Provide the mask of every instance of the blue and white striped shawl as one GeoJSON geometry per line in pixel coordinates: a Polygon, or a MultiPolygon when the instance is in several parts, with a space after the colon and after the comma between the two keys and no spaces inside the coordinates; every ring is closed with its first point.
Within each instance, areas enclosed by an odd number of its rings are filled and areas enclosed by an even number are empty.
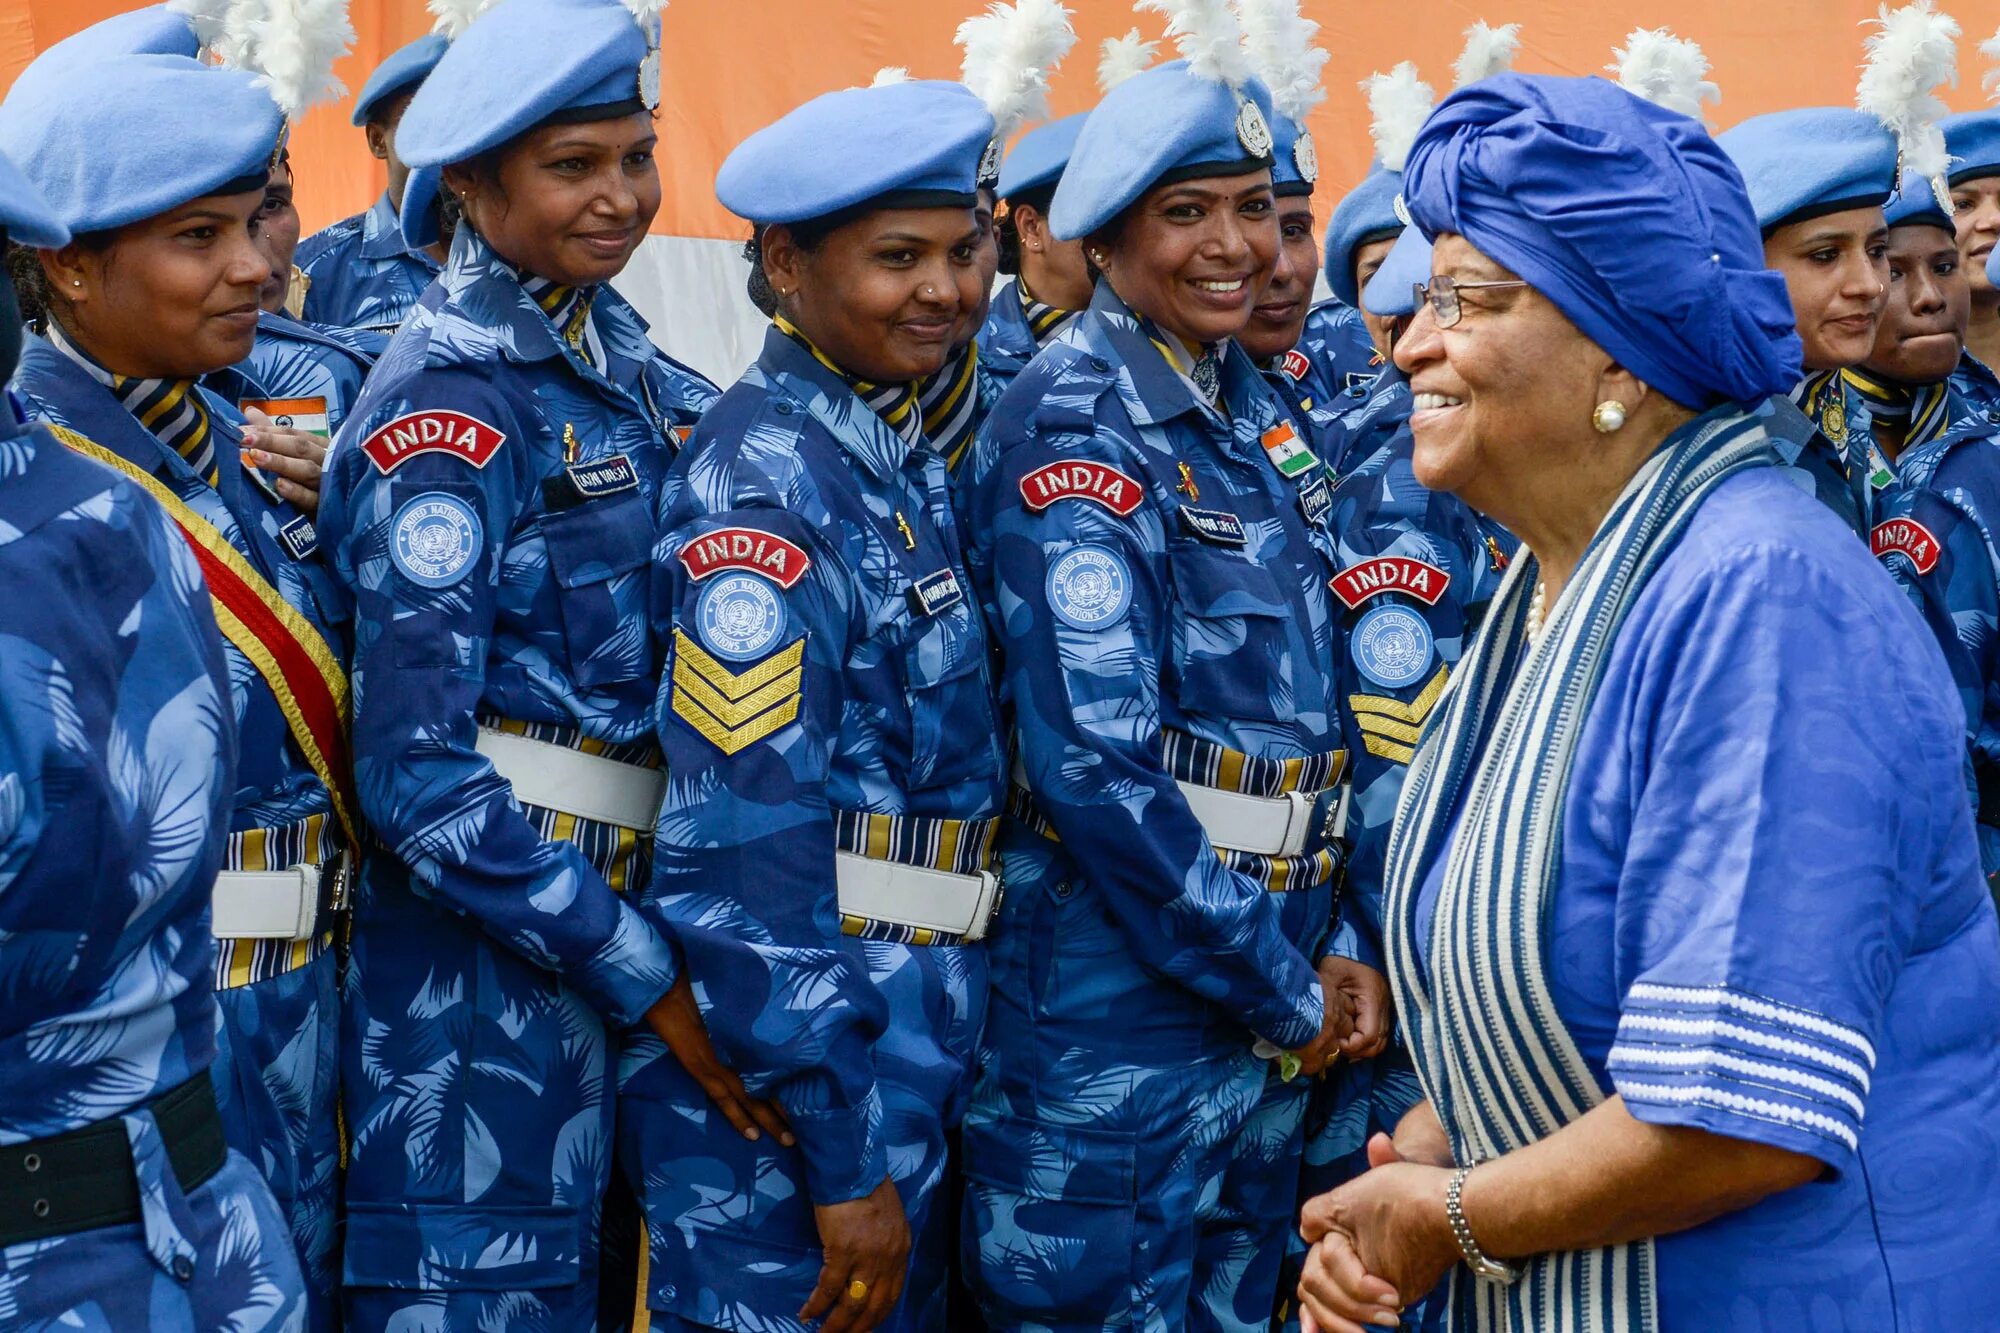
{"type": "MultiPolygon", "coordinates": [[[[1537,1142],[1607,1098],[1557,1011],[1548,982],[1544,932],[1559,875],[1564,806],[1578,741],[1624,618],[1704,500],[1720,481],[1744,469],[1780,462],[1758,421],[1734,406],[1715,410],[1680,429],[1647,461],[1614,505],[1534,643],[1526,637],[1538,562],[1517,559],[1498,591],[1486,625],[1449,687],[1410,765],[1387,855],[1385,920],[1392,985],[1422,1084],[1463,1164],[1487,1160],[1537,1142]],[[1428,870],[1441,853],[1447,862],[1425,962],[1415,946],[1415,902],[1428,870]],[[1462,805],[1461,831],[1448,849],[1442,845],[1462,805]]],[[[1450,1328],[1493,1333],[1652,1333],[1656,1328],[1653,1245],[1645,1243],[1539,1256],[1512,1288],[1475,1280],[1463,1267],[1453,1272],[1450,1328]]]]}

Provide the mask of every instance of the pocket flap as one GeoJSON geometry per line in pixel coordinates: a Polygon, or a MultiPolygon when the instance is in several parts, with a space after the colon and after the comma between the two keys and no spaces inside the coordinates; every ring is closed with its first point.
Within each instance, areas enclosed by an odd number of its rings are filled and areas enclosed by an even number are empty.
{"type": "Polygon", "coordinates": [[[962,1126],[962,1159],[965,1176],[1014,1195],[1040,1200],[1127,1206],[1136,1202],[1136,1139],[1131,1134],[1053,1125],[1018,1117],[967,1119],[962,1126]]]}
{"type": "Polygon", "coordinates": [[[650,560],[654,528],[646,505],[637,492],[612,500],[601,500],[543,517],[540,524],[551,567],[561,587],[569,589],[601,582],[642,567],[650,560]]]}
{"type": "Polygon", "coordinates": [[[348,1202],[342,1283],[354,1287],[437,1291],[549,1289],[574,1285],[581,1277],[582,1216],[578,1209],[563,1206],[417,1205],[348,1202]]]}
{"type": "Polygon", "coordinates": [[[1206,618],[1233,616],[1285,617],[1288,608],[1271,570],[1247,557],[1199,547],[1177,545],[1169,549],[1169,563],[1176,594],[1190,615],[1206,618]]]}

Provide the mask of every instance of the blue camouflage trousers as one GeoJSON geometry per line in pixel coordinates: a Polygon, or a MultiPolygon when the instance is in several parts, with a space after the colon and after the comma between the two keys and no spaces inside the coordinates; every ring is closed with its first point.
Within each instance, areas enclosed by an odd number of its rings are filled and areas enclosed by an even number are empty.
{"type": "Polygon", "coordinates": [[[289,1223],[307,1285],[310,1330],[327,1333],[337,1328],[339,1176],[337,956],[321,942],[219,941],[220,972],[227,973],[235,953],[283,953],[295,949],[308,956],[304,964],[261,980],[219,986],[216,994],[219,1022],[216,1080],[218,1108],[228,1143],[259,1169],[289,1223]]]}
{"type": "Polygon", "coordinates": [[[8,1247],[0,1256],[0,1325],[15,1333],[299,1333],[306,1329],[306,1302],[297,1259],[284,1216],[250,1162],[232,1150],[219,1172],[192,1191],[182,1191],[154,1128],[150,1148],[135,1140],[135,1172],[142,1190],[144,1220],[8,1247]]]}
{"type": "Polygon", "coordinates": [[[470,920],[439,909],[412,890],[407,870],[386,854],[365,858],[357,887],[341,1037],[342,1095],[350,1137],[343,1270],[347,1327],[355,1333],[581,1333],[598,1327],[600,1228],[611,1157],[614,1041],[593,1009],[548,972],[495,942],[470,920]]]}
{"type": "MultiPolygon", "coordinates": [[[[623,1056],[618,1130],[620,1166],[643,1204],[651,1246],[643,1284],[652,1333],[719,1328],[740,1333],[806,1333],[796,1315],[817,1283],[822,1254],[800,1154],[768,1137],[750,1143],[728,1124],[658,1039],[649,1033],[631,1038],[623,1056]]],[[[965,1109],[986,991],[982,949],[847,939],[844,946],[863,959],[870,979],[888,1002],[889,1024],[872,1046],[888,1164],[912,1232],[912,1261],[901,1301],[882,1333],[945,1333],[949,1220],[939,1209],[949,1140],[965,1109]]]]}

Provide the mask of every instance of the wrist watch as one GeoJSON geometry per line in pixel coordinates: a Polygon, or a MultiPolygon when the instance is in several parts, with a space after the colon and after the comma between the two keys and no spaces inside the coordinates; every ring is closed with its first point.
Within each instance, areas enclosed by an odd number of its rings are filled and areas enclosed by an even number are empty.
{"type": "Polygon", "coordinates": [[[1523,1272],[1521,1267],[1493,1259],[1482,1251],[1472,1233],[1462,1209],[1462,1187],[1473,1168],[1469,1166],[1456,1169],[1449,1180],[1446,1195],[1446,1212],[1449,1225],[1465,1263],[1478,1278],[1509,1286],[1519,1280],[1523,1272]]]}

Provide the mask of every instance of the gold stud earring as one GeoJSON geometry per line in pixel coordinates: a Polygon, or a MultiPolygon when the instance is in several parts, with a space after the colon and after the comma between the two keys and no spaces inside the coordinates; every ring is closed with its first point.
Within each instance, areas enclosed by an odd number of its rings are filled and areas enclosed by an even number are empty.
{"type": "Polygon", "coordinates": [[[1594,429],[1601,434],[1611,434],[1621,429],[1628,419],[1625,407],[1616,400],[1607,400],[1599,403],[1593,411],[1592,420],[1594,429]]]}

